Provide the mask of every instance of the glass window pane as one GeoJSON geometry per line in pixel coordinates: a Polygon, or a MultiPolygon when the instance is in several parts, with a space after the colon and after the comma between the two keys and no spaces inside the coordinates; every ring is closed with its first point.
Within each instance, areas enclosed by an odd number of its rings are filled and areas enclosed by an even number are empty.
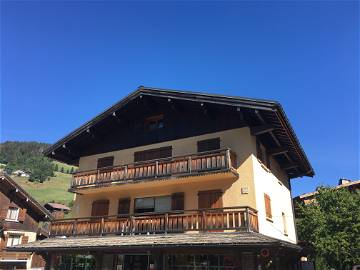
{"type": "Polygon", "coordinates": [[[171,197],[169,196],[165,196],[161,197],[156,197],[155,200],[155,212],[167,212],[171,210],[171,197]]]}
{"type": "Polygon", "coordinates": [[[139,198],[135,200],[135,208],[154,208],[154,198],[139,198]]]}

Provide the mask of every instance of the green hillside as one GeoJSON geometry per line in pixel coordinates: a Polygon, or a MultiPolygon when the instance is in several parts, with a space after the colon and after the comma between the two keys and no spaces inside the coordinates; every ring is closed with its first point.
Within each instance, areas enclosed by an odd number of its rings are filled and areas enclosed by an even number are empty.
{"type": "Polygon", "coordinates": [[[13,179],[31,195],[42,204],[53,201],[61,203],[70,206],[73,198],[73,194],[67,191],[70,186],[70,182],[73,175],[57,172],[55,172],[55,177],[51,177],[50,180],[46,181],[42,183],[38,182],[30,182],[27,178],[21,177],[12,176],[13,179]]]}

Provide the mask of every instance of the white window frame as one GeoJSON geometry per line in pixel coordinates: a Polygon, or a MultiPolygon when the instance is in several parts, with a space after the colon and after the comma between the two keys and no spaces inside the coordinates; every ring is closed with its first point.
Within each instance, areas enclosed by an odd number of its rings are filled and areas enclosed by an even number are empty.
{"type": "Polygon", "coordinates": [[[4,220],[9,221],[18,221],[19,215],[19,211],[20,209],[16,207],[9,207],[7,213],[6,219],[4,220]],[[11,211],[16,211],[15,216],[14,218],[11,218],[11,211]]]}
{"type": "Polygon", "coordinates": [[[21,235],[15,234],[10,234],[9,233],[8,238],[6,245],[8,247],[17,245],[21,244],[21,235]],[[17,243],[15,244],[14,245],[14,240],[17,239],[17,243]]]}

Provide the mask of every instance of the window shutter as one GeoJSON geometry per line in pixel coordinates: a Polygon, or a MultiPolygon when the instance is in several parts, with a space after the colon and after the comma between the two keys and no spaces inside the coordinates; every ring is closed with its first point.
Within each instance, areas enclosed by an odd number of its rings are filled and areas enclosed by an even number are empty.
{"type": "Polygon", "coordinates": [[[24,235],[23,237],[22,235],[21,244],[25,244],[28,243],[29,237],[24,235]]]}
{"type": "Polygon", "coordinates": [[[6,248],[8,239],[8,238],[7,234],[6,236],[0,238],[0,249],[2,249],[6,248]]]}
{"type": "Polygon", "coordinates": [[[270,219],[272,218],[271,202],[270,196],[266,194],[264,194],[265,207],[266,217],[270,219]]]}
{"type": "Polygon", "coordinates": [[[171,157],[172,155],[172,147],[170,146],[166,147],[164,147],[153,149],[143,151],[139,151],[134,153],[134,162],[137,162],[150,160],[164,158],[171,157]]]}
{"type": "Polygon", "coordinates": [[[109,200],[98,200],[93,202],[92,207],[91,216],[106,216],[108,215],[109,205],[109,200]]]}
{"type": "Polygon", "coordinates": [[[171,208],[173,210],[184,210],[184,193],[182,192],[180,193],[176,193],[172,194],[171,199],[172,199],[171,208]]]}
{"type": "Polygon", "coordinates": [[[0,220],[2,220],[6,219],[7,214],[8,210],[8,207],[2,207],[0,210],[0,220]]]}
{"type": "Polygon", "coordinates": [[[130,213],[130,198],[126,198],[124,199],[120,199],[118,205],[118,213],[119,215],[128,214],[130,213]]]}
{"type": "Polygon", "coordinates": [[[220,190],[209,190],[207,191],[200,191],[198,194],[198,205],[199,209],[210,208],[222,208],[222,191],[220,190]]]}
{"type": "Polygon", "coordinates": [[[220,138],[212,138],[214,139],[210,139],[199,141],[197,142],[198,152],[203,152],[207,151],[216,150],[220,149],[220,138]]]}
{"type": "Polygon", "coordinates": [[[23,208],[21,208],[19,209],[18,220],[20,222],[24,222],[25,220],[27,209],[23,208]]]}
{"type": "Polygon", "coordinates": [[[114,158],[114,156],[111,156],[107,157],[99,158],[97,162],[97,168],[99,169],[101,168],[113,166],[114,158]]]}

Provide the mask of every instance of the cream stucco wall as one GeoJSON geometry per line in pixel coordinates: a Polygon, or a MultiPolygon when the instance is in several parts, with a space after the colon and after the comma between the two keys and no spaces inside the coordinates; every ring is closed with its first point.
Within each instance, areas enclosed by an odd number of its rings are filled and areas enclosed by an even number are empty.
{"type": "MultiPolygon", "coordinates": [[[[28,237],[28,242],[32,242],[36,241],[36,236],[37,236],[36,232],[23,231],[13,230],[7,230],[9,231],[4,231],[4,235],[13,235],[11,234],[17,235],[21,235],[20,242],[21,243],[23,235],[28,237]]],[[[26,269],[32,269],[31,266],[31,261],[32,257],[30,257],[26,262],[26,269]]]]}
{"type": "Polygon", "coordinates": [[[79,163],[79,171],[91,170],[96,168],[98,158],[109,156],[114,156],[114,165],[133,164],[134,152],[172,145],[173,156],[191,155],[197,153],[197,141],[212,138],[220,137],[220,148],[229,148],[236,153],[238,178],[231,174],[217,174],[194,177],[144,182],[133,184],[118,185],[90,190],[84,195],[76,195],[73,208],[73,217],[82,217],[90,215],[92,202],[99,199],[106,199],[110,200],[109,215],[117,214],[118,200],[122,198],[131,198],[131,211],[133,211],[134,199],[140,197],[169,195],[176,192],[185,192],[185,209],[198,209],[198,192],[204,190],[221,189],[223,193],[223,206],[249,206],[258,210],[260,232],[270,236],[292,242],[296,242],[296,236],[293,219],[293,213],[291,201],[291,196],[288,179],[275,160],[271,159],[271,171],[266,170],[254,155],[256,151],[256,138],[251,135],[248,127],[235,129],[176,140],[95,155],[82,157],[79,163]],[[270,195],[272,202],[273,222],[267,221],[265,217],[264,192],[270,195]],[[286,213],[288,236],[284,236],[281,213],[286,213]]]}

